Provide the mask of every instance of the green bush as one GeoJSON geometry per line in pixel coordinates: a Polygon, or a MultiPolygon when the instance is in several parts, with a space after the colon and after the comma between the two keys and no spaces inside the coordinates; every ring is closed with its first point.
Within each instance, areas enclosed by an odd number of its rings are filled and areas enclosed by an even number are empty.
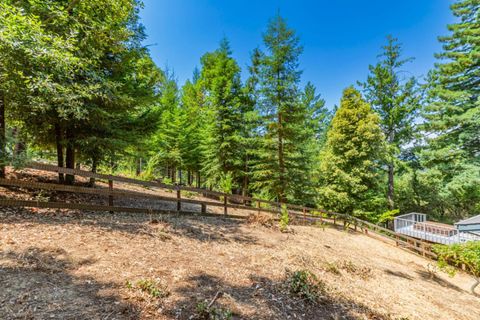
{"type": "Polygon", "coordinates": [[[138,280],[135,284],[135,286],[132,282],[128,281],[126,283],[126,287],[129,289],[133,289],[135,288],[150,295],[153,298],[164,298],[168,296],[170,294],[166,286],[161,286],[158,282],[148,279],[141,279],[143,280],[138,280]]]}
{"type": "Polygon", "coordinates": [[[300,270],[293,272],[287,271],[287,278],[286,283],[290,294],[294,296],[302,299],[307,301],[311,303],[317,303],[321,296],[324,291],[324,284],[318,280],[318,278],[311,272],[307,270],[300,270]]]}
{"type": "Polygon", "coordinates": [[[209,306],[206,302],[199,302],[196,307],[197,314],[194,318],[194,319],[201,320],[228,320],[232,319],[233,315],[233,314],[230,310],[226,309],[218,308],[213,306],[209,306]]]}
{"type": "Polygon", "coordinates": [[[282,205],[281,215],[280,219],[279,224],[280,231],[285,232],[287,231],[290,219],[289,216],[288,210],[285,204],[282,205]]]}
{"type": "Polygon", "coordinates": [[[475,291],[476,287],[480,284],[480,241],[471,241],[464,243],[458,243],[450,245],[437,245],[433,246],[433,250],[438,256],[438,265],[440,269],[447,272],[452,276],[456,273],[456,269],[453,267],[464,267],[466,271],[474,277],[475,281],[471,288],[471,292],[475,295],[477,295],[475,291]]]}

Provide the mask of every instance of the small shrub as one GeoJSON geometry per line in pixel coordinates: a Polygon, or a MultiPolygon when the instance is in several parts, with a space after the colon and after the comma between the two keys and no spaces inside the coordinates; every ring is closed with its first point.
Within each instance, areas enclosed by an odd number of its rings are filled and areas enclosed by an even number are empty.
{"type": "Polygon", "coordinates": [[[307,270],[300,270],[293,272],[287,271],[287,276],[286,283],[289,293],[294,296],[302,299],[307,301],[311,303],[316,303],[320,298],[325,288],[324,284],[318,280],[318,278],[311,272],[307,270]]]}
{"type": "Polygon", "coordinates": [[[220,190],[225,193],[230,193],[232,192],[233,184],[233,176],[231,172],[227,172],[226,174],[222,174],[220,178],[219,185],[220,190]]]}
{"type": "Polygon", "coordinates": [[[43,190],[41,190],[35,195],[34,200],[40,202],[48,202],[50,199],[50,195],[43,190]]]}
{"type": "Polygon", "coordinates": [[[141,279],[143,280],[138,280],[135,284],[135,285],[130,281],[126,281],[126,287],[129,289],[133,289],[135,288],[149,295],[153,298],[163,298],[168,297],[170,293],[166,287],[161,285],[157,282],[149,279],[141,279]]]}
{"type": "Polygon", "coordinates": [[[290,219],[288,211],[286,205],[283,204],[282,206],[281,215],[279,223],[279,227],[281,232],[287,232],[290,219]]]}
{"type": "Polygon", "coordinates": [[[148,160],[145,167],[143,171],[140,175],[140,179],[148,181],[151,181],[155,179],[155,175],[156,167],[158,166],[159,162],[159,156],[155,155],[148,160]]]}
{"type": "Polygon", "coordinates": [[[206,302],[198,302],[196,308],[196,314],[193,319],[202,320],[228,320],[232,319],[233,315],[233,314],[230,310],[226,309],[219,308],[212,306],[208,306],[210,305],[206,302]]]}

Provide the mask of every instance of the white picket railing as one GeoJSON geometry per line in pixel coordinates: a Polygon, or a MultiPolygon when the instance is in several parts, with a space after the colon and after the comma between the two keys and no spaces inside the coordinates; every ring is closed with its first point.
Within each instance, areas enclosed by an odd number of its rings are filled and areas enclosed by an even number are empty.
{"type": "Polygon", "coordinates": [[[429,223],[426,218],[426,214],[416,213],[410,213],[399,216],[394,219],[394,230],[399,233],[436,243],[445,244],[459,243],[460,242],[480,240],[480,236],[478,235],[466,232],[460,232],[454,227],[446,226],[434,223],[429,223]]]}

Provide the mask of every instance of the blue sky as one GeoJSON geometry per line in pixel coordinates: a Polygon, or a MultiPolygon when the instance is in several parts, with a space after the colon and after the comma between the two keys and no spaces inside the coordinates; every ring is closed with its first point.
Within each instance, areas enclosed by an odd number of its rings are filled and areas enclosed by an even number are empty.
{"type": "Polygon", "coordinates": [[[441,47],[437,40],[438,36],[447,34],[446,25],[454,21],[449,9],[452,0],[366,0],[362,1],[346,0],[294,0],[256,0],[144,0],[144,8],[141,12],[142,23],[145,25],[148,38],[145,42],[149,46],[154,61],[162,68],[167,66],[174,71],[180,83],[191,77],[193,69],[199,65],[199,59],[205,52],[215,50],[221,38],[225,35],[230,41],[234,56],[242,68],[245,79],[251,51],[262,44],[262,35],[270,18],[278,12],[285,17],[290,27],[296,30],[301,39],[304,51],[300,59],[300,67],[303,71],[302,84],[311,81],[325,100],[329,108],[338,103],[343,89],[359,80],[364,80],[368,73],[368,64],[374,64],[388,33],[394,35],[403,43],[405,56],[415,57],[415,61],[405,68],[415,76],[424,76],[435,62],[434,53],[439,52],[441,47]]]}

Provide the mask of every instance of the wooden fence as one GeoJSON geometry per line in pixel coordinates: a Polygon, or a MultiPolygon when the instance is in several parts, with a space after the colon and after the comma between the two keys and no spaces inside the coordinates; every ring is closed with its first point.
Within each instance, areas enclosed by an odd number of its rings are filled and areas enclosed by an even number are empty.
{"type": "Polygon", "coordinates": [[[26,168],[42,171],[67,174],[108,181],[109,188],[94,188],[28,181],[8,179],[0,179],[0,185],[4,186],[95,195],[108,198],[108,205],[85,203],[76,203],[7,199],[0,199],[0,206],[49,208],[119,212],[177,214],[191,214],[205,216],[219,216],[219,214],[207,213],[207,207],[223,207],[223,217],[242,219],[248,218],[246,214],[241,215],[228,213],[230,208],[273,214],[276,219],[281,212],[282,208],[286,209],[295,222],[306,224],[322,224],[343,225],[344,228],[362,232],[369,236],[392,243],[430,258],[436,258],[436,254],[431,249],[431,243],[404,235],[352,216],[298,205],[269,201],[246,196],[231,194],[186,186],[170,185],[158,182],[144,181],[125,177],[95,173],[78,169],[63,168],[48,164],[38,163],[29,163],[26,168]],[[135,207],[115,206],[115,199],[132,198],[148,199],[176,203],[176,210],[156,209],[149,207],[135,207]],[[151,193],[126,190],[115,190],[113,182],[160,188],[175,191],[173,196],[163,196],[151,193]],[[212,201],[192,199],[182,197],[182,191],[187,191],[203,196],[217,197],[220,201],[212,201]],[[182,210],[182,203],[198,205],[199,212],[182,210]]]}

